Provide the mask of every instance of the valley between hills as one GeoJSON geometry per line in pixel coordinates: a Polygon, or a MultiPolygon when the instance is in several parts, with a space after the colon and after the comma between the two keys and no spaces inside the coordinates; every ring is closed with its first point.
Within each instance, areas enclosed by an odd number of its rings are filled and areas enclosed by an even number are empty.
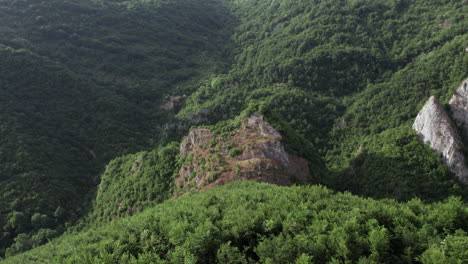
{"type": "Polygon", "coordinates": [[[0,263],[331,263],[386,263],[459,264],[468,262],[468,35],[467,2],[463,0],[261,0],[0,0],[0,263]]]}

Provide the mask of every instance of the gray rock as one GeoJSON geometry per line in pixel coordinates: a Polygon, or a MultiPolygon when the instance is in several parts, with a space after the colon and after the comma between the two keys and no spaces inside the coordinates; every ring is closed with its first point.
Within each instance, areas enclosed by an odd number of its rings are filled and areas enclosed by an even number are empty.
{"type": "Polygon", "coordinates": [[[213,133],[210,130],[206,129],[197,128],[190,131],[187,137],[181,142],[180,147],[180,155],[186,155],[194,146],[198,146],[203,144],[207,141],[213,137],[213,133]]]}
{"type": "Polygon", "coordinates": [[[441,155],[443,161],[462,183],[468,184],[468,169],[465,164],[465,157],[461,151],[462,143],[457,131],[450,118],[443,107],[433,95],[427,102],[417,116],[413,126],[413,128],[424,142],[429,144],[431,148],[441,155]]]}
{"type": "Polygon", "coordinates": [[[174,109],[176,104],[181,101],[187,96],[183,95],[179,95],[177,96],[172,96],[159,107],[162,109],[168,111],[170,111],[174,109]]]}
{"type": "Polygon", "coordinates": [[[274,141],[276,142],[267,142],[263,143],[263,148],[267,157],[271,159],[276,160],[281,166],[287,170],[288,170],[292,167],[291,166],[289,158],[289,154],[287,153],[286,152],[282,143],[278,141],[274,141]]]}
{"type": "Polygon", "coordinates": [[[247,124],[250,128],[255,129],[260,131],[261,135],[268,137],[272,137],[281,138],[281,134],[268,123],[264,121],[264,116],[258,113],[253,113],[249,119],[248,118],[247,124]]]}
{"type": "Polygon", "coordinates": [[[464,133],[464,136],[468,138],[468,80],[467,78],[457,90],[449,102],[449,105],[453,120],[457,123],[457,125],[461,127],[464,133]]]}

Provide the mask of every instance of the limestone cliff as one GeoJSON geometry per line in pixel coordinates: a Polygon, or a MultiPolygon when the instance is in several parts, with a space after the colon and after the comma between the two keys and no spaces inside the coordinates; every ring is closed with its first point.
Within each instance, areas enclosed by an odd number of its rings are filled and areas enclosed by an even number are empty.
{"type": "Polygon", "coordinates": [[[180,154],[183,160],[183,164],[179,172],[179,176],[175,181],[178,191],[182,192],[190,189],[201,190],[236,180],[254,180],[282,185],[291,185],[297,182],[310,182],[309,166],[307,160],[286,151],[281,141],[282,135],[266,121],[261,114],[255,113],[243,120],[232,131],[221,133],[215,133],[208,129],[204,128],[193,129],[180,145],[180,154]]]}
{"type": "Polygon", "coordinates": [[[452,118],[463,131],[464,135],[468,138],[468,78],[462,84],[456,91],[449,102],[450,111],[451,111],[452,118]]]}
{"type": "Polygon", "coordinates": [[[443,161],[462,183],[468,184],[468,169],[465,163],[465,158],[461,150],[463,144],[458,134],[457,129],[453,124],[449,116],[442,105],[437,100],[433,95],[427,102],[417,116],[412,128],[419,134],[419,135],[424,142],[429,144],[434,150],[440,154],[443,161]]]}

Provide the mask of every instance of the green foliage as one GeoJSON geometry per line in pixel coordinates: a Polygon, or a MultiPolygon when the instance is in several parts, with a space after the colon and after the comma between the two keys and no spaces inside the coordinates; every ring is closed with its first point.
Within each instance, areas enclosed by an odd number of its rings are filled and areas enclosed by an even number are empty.
{"type": "Polygon", "coordinates": [[[228,242],[220,246],[217,252],[216,257],[217,263],[239,264],[247,263],[247,262],[244,255],[240,252],[240,250],[236,247],[231,246],[231,241],[228,242]]]}
{"type": "Polygon", "coordinates": [[[254,112],[258,112],[264,115],[266,121],[270,123],[282,136],[281,140],[284,145],[286,150],[290,153],[295,154],[308,160],[311,173],[311,179],[316,183],[320,182],[322,177],[326,174],[326,167],[319,153],[318,148],[303,136],[296,131],[291,125],[286,122],[282,116],[272,109],[275,109],[270,105],[264,102],[252,101],[249,105],[249,107],[243,111],[243,114],[248,115],[254,112]]]}
{"type": "MultiPolygon", "coordinates": [[[[460,82],[468,76],[468,63],[465,2],[451,0],[366,0],[202,1],[18,0],[0,0],[0,255],[13,255],[47,241],[89,211],[92,198],[97,197],[90,216],[106,220],[131,214],[170,197],[173,174],[177,167],[175,145],[160,147],[181,137],[192,124],[218,124],[212,129],[220,140],[226,139],[239,124],[241,119],[229,120],[245,109],[261,112],[282,133],[287,150],[309,159],[314,180],[337,190],[348,190],[359,195],[406,200],[418,197],[426,201],[437,201],[454,194],[466,199],[467,189],[456,182],[435,153],[419,141],[409,127],[428,96],[436,95],[446,102],[460,82]],[[169,96],[187,94],[187,99],[170,112],[159,107],[169,96]],[[95,192],[99,173],[103,175],[96,197],[95,192]],[[102,173],[105,163],[120,156],[110,163],[107,172],[102,173]]],[[[240,263],[260,260],[265,263],[306,262],[408,263],[418,258],[421,263],[453,262],[465,258],[461,249],[466,235],[453,230],[460,226],[461,202],[450,200],[444,209],[410,202],[411,210],[448,210],[431,216],[431,220],[419,218],[412,226],[390,225],[386,221],[357,218],[342,227],[326,227],[325,221],[338,221],[333,212],[305,231],[294,225],[296,220],[304,224],[315,216],[307,215],[281,219],[287,227],[300,233],[283,232],[283,225],[273,219],[266,219],[269,232],[261,233],[263,227],[254,225],[243,228],[226,225],[197,222],[201,228],[197,232],[176,215],[172,221],[184,223],[169,232],[156,224],[141,239],[138,232],[117,232],[121,243],[113,250],[111,238],[96,246],[94,240],[87,241],[91,245],[56,258],[55,262],[102,263],[119,261],[125,263],[217,261],[240,263]],[[218,236],[225,226],[233,227],[231,236],[218,236]],[[218,239],[209,243],[203,233],[218,239]]],[[[41,262],[35,258],[18,261],[25,263],[41,262]]]]}
{"type": "Polygon", "coordinates": [[[188,112],[203,108],[211,108],[214,115],[222,115],[222,119],[226,119],[225,114],[241,109],[253,98],[253,93],[265,88],[283,90],[293,87],[309,92],[319,92],[321,96],[326,95],[340,97],[365,90],[369,83],[378,83],[387,78],[389,74],[403,68],[419,55],[432,51],[458,35],[464,35],[462,3],[451,1],[387,1],[382,0],[376,1],[361,0],[355,1],[312,1],[297,0],[278,3],[268,1],[231,1],[232,12],[241,21],[232,37],[238,47],[236,59],[229,74],[220,76],[224,81],[224,87],[204,85],[188,100],[188,112]],[[449,27],[440,27],[444,22],[449,23],[449,27]]]}
{"type": "Polygon", "coordinates": [[[234,148],[230,150],[229,155],[230,157],[234,157],[239,155],[242,154],[242,153],[244,149],[245,148],[234,148]]]}
{"type": "Polygon", "coordinates": [[[456,264],[465,262],[468,258],[468,254],[466,249],[468,246],[468,237],[465,231],[458,230],[454,235],[450,235],[445,238],[439,245],[433,245],[422,254],[418,259],[420,261],[424,264],[432,264],[439,263],[456,264]]]}
{"type": "Polygon", "coordinates": [[[55,218],[50,227],[56,228],[74,222],[86,213],[105,164],[115,157],[152,148],[178,138],[185,130],[174,133],[170,130],[173,113],[160,109],[163,100],[170,95],[180,95],[196,88],[199,81],[223,70],[230,57],[223,44],[229,41],[231,19],[226,10],[218,1],[161,1],[27,0],[12,1],[0,0],[0,229],[0,257],[18,234],[38,231],[39,225],[28,223],[10,227],[6,221],[13,211],[22,212],[27,220],[37,213],[51,217],[59,206],[65,211],[55,218]]]}
{"type": "Polygon", "coordinates": [[[36,213],[32,215],[31,220],[31,224],[37,228],[47,227],[51,225],[51,220],[47,215],[38,213],[36,213]]]}
{"type": "Polygon", "coordinates": [[[462,263],[466,255],[468,213],[465,205],[458,197],[428,205],[416,199],[405,203],[388,200],[379,201],[357,197],[347,193],[337,193],[320,186],[281,187],[273,185],[250,182],[236,182],[200,193],[183,196],[177,200],[165,202],[134,216],[122,219],[78,233],[66,234],[46,245],[6,260],[2,263],[119,263],[152,261],[156,263],[416,263],[416,259],[423,263],[462,263]]]}
{"type": "Polygon", "coordinates": [[[39,246],[48,242],[53,238],[58,236],[58,232],[54,230],[48,229],[39,229],[36,233],[28,234],[22,233],[15,237],[14,242],[6,251],[6,256],[12,256],[39,246]]]}
{"type": "Polygon", "coordinates": [[[427,201],[435,201],[443,199],[451,195],[459,195],[467,198],[466,188],[458,183],[445,165],[441,163],[439,155],[418,139],[411,129],[404,127],[389,129],[379,134],[365,137],[359,139],[359,148],[350,153],[350,160],[348,166],[340,166],[345,168],[333,172],[323,181],[329,186],[337,190],[349,190],[356,194],[379,198],[392,197],[402,200],[408,200],[414,197],[419,197],[427,201]]]}
{"type": "Polygon", "coordinates": [[[150,152],[142,152],[121,157],[113,160],[107,165],[106,170],[102,177],[90,218],[92,222],[96,221],[109,220],[138,212],[147,207],[163,201],[169,198],[172,193],[175,176],[178,172],[178,160],[179,144],[174,142],[164,147],[158,148],[150,152]]]}
{"type": "MultiPolygon", "coordinates": [[[[465,51],[467,39],[463,3],[455,1],[370,1],[366,0],[348,1],[308,1],[296,0],[275,3],[271,1],[230,1],[232,12],[240,21],[232,37],[237,46],[237,55],[229,73],[210,78],[216,85],[205,83],[187,99],[185,107],[178,116],[190,115],[201,110],[210,121],[227,119],[237,114],[254,102],[259,102],[264,108],[277,113],[295,130],[311,142],[325,160],[328,167],[336,170],[320,181],[335,189],[352,191],[357,194],[375,197],[392,197],[404,200],[417,196],[432,201],[445,198],[449,195],[466,193],[466,187],[461,186],[428,148],[423,148],[414,135],[404,136],[402,132],[410,134],[410,126],[425,100],[431,95],[437,95],[445,103],[468,74],[468,58],[465,51]],[[387,136],[396,131],[400,138],[387,136]]],[[[296,150],[303,151],[309,148],[299,143],[296,150]]]]}
{"type": "Polygon", "coordinates": [[[454,177],[441,162],[439,156],[420,142],[410,129],[415,117],[429,96],[436,95],[445,103],[452,96],[453,92],[468,75],[468,62],[466,53],[463,49],[467,40],[467,34],[458,36],[420,55],[386,81],[378,84],[369,85],[367,89],[349,99],[348,107],[342,119],[346,121],[346,126],[333,129],[332,138],[333,145],[325,156],[329,166],[341,169],[348,167],[343,175],[329,187],[340,189],[348,189],[358,194],[369,195],[376,197],[394,197],[405,200],[416,195],[429,201],[441,199],[451,194],[462,195],[466,198],[466,187],[457,182],[454,177]]]}

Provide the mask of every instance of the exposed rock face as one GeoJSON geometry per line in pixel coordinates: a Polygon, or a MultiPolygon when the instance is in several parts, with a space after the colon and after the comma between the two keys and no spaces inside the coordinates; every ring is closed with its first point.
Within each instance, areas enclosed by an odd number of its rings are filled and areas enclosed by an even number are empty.
{"type": "Polygon", "coordinates": [[[261,135],[271,137],[275,137],[281,140],[281,136],[279,132],[274,129],[271,125],[263,120],[263,116],[257,113],[253,113],[249,119],[247,120],[247,124],[251,129],[255,129],[260,131],[261,135]]]}
{"type": "Polygon", "coordinates": [[[464,134],[468,139],[468,80],[467,78],[457,90],[449,102],[449,105],[452,116],[452,118],[457,124],[459,126],[463,129],[464,134]]]}
{"type": "Polygon", "coordinates": [[[180,96],[172,96],[159,107],[162,109],[168,111],[170,111],[174,109],[176,104],[185,98],[187,96],[183,95],[182,96],[178,95],[180,96]]]}
{"type": "Polygon", "coordinates": [[[452,123],[450,118],[444,109],[442,105],[439,104],[436,98],[433,95],[427,102],[417,116],[412,128],[417,132],[424,142],[429,144],[432,148],[441,155],[443,161],[461,182],[468,184],[468,169],[465,164],[465,159],[463,153],[461,152],[462,142],[459,136],[456,128],[452,123]]]}
{"type": "Polygon", "coordinates": [[[180,154],[185,160],[179,172],[179,177],[174,181],[181,192],[189,189],[202,190],[236,180],[255,180],[282,185],[293,185],[296,181],[303,182],[309,182],[310,175],[308,163],[305,159],[286,152],[281,140],[281,134],[263,119],[262,114],[254,113],[249,118],[242,121],[238,127],[226,135],[218,135],[207,129],[193,129],[180,145],[180,154]]]}
{"type": "Polygon", "coordinates": [[[138,155],[130,171],[130,175],[133,175],[141,171],[143,167],[143,155],[139,154],[141,155],[138,155]]]}
{"type": "Polygon", "coordinates": [[[185,155],[190,151],[196,147],[200,147],[200,145],[204,144],[210,139],[213,137],[213,133],[210,130],[206,129],[192,129],[194,130],[190,131],[188,136],[181,142],[180,147],[180,155],[185,155]]]}

